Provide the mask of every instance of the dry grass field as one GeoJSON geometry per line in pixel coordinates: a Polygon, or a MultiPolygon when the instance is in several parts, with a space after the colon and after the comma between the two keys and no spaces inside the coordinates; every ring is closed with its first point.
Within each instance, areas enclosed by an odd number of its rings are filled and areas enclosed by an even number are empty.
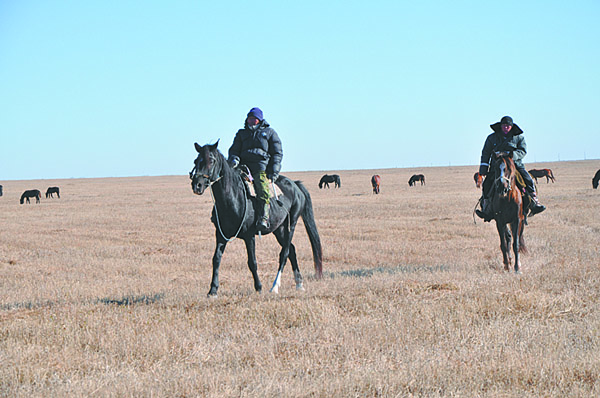
{"type": "Polygon", "coordinates": [[[255,294],[242,240],[229,243],[221,265],[219,299],[208,299],[215,231],[210,221],[211,195],[193,196],[187,176],[23,181],[5,181],[0,206],[0,397],[412,397],[600,397],[600,190],[592,190],[591,181],[600,161],[586,161],[528,164],[527,168],[551,167],[557,179],[554,184],[539,180],[540,197],[549,210],[531,219],[524,235],[530,253],[522,256],[522,274],[505,273],[494,223],[473,222],[473,210],[479,195],[472,178],[475,167],[340,171],[341,189],[317,189],[322,172],[283,173],[305,183],[312,195],[316,219],[324,249],[324,279],[315,280],[310,247],[303,225],[299,224],[295,239],[307,291],[296,292],[290,265],[285,270],[279,296],[268,292],[276,272],[279,247],[271,235],[256,240],[259,269],[265,292],[255,294]],[[26,189],[42,189],[60,185],[61,199],[42,199],[41,204],[18,205],[20,194],[26,189]],[[369,178],[376,173],[382,176],[381,195],[372,195],[369,178]],[[413,173],[424,173],[427,185],[409,187],[407,181],[413,173]]]}

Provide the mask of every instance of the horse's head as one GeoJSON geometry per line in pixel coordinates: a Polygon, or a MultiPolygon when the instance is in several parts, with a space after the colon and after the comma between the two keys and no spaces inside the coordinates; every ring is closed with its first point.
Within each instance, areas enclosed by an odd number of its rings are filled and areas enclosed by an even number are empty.
{"type": "Polygon", "coordinates": [[[218,143],[201,146],[197,143],[194,144],[199,156],[194,160],[194,167],[189,174],[191,181],[192,189],[195,194],[202,195],[206,188],[215,182],[219,180],[222,167],[225,162],[217,149],[218,143]]]}
{"type": "Polygon", "coordinates": [[[502,196],[506,196],[511,190],[513,186],[513,181],[515,178],[516,169],[513,160],[513,156],[512,152],[494,152],[494,161],[495,179],[494,181],[496,192],[502,196]]]}

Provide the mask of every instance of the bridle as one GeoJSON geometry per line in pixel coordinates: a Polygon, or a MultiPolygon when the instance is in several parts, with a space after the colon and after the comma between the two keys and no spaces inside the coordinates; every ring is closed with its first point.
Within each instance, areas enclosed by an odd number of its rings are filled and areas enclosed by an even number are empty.
{"type": "MultiPolygon", "coordinates": [[[[198,165],[202,160],[199,156],[196,160],[195,164],[193,168],[189,174],[191,180],[193,184],[199,177],[203,178],[208,181],[208,186],[211,196],[215,212],[216,220],[217,227],[221,235],[226,242],[229,242],[238,237],[239,234],[244,224],[246,218],[247,208],[247,202],[248,201],[244,200],[244,213],[239,227],[237,231],[233,237],[229,238],[225,237],[221,227],[219,218],[217,205],[214,197],[213,190],[212,186],[224,177],[221,175],[215,178],[205,173],[200,174],[198,165]]],[[[195,185],[193,188],[195,192],[195,185]]],[[[240,179],[241,182],[241,176],[240,179]]]]}
{"type": "MultiPolygon", "coordinates": [[[[506,177],[505,172],[503,169],[502,165],[498,165],[498,169],[500,170],[500,176],[496,177],[494,181],[495,186],[499,189],[501,188],[504,195],[505,194],[512,190],[511,178],[506,177]],[[507,186],[504,186],[503,182],[506,182],[507,186]]],[[[508,166],[505,160],[501,157],[496,160],[496,161],[505,163],[504,164],[504,169],[508,166]]]]}

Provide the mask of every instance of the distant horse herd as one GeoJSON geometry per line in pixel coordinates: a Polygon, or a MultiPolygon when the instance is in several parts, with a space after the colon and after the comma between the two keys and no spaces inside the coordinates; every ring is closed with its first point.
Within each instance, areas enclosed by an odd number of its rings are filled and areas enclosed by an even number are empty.
{"type": "MultiPolygon", "coordinates": [[[[41,191],[37,189],[30,189],[32,190],[27,190],[23,192],[19,200],[20,204],[31,203],[29,199],[35,198],[36,203],[40,203],[41,199],[41,191]]],[[[59,187],[49,187],[45,193],[46,198],[54,198],[55,193],[59,199],[60,197],[60,191],[59,187]]],[[[4,186],[0,185],[0,197],[3,196],[3,187],[4,186]]]]}
{"type": "MultiPolygon", "coordinates": [[[[532,169],[528,171],[537,184],[539,178],[546,177],[547,183],[551,182],[555,183],[555,178],[551,169],[545,168],[547,169],[532,169]]],[[[329,188],[329,183],[334,183],[336,188],[341,187],[341,179],[339,175],[335,174],[331,175],[325,174],[321,178],[318,184],[319,188],[329,188]]],[[[422,174],[416,174],[411,176],[408,182],[409,186],[416,186],[418,182],[425,186],[425,176],[422,174]]],[[[378,174],[371,177],[371,184],[374,194],[378,194],[380,192],[381,178],[378,174]]],[[[473,177],[476,187],[481,188],[484,176],[477,172],[475,172],[473,177]]],[[[594,189],[597,189],[600,183],[600,170],[598,170],[592,180],[592,185],[594,189]]],[[[1,194],[1,186],[0,188],[0,196],[1,194]]]]}

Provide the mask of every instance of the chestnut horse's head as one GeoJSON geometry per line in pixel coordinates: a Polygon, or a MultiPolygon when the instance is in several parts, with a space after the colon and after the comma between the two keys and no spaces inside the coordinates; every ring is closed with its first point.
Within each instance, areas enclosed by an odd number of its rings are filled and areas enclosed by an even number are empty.
{"type": "Polygon", "coordinates": [[[502,197],[506,197],[514,186],[516,185],[516,169],[513,160],[512,152],[494,152],[494,164],[495,176],[494,185],[497,193],[502,197]]]}

